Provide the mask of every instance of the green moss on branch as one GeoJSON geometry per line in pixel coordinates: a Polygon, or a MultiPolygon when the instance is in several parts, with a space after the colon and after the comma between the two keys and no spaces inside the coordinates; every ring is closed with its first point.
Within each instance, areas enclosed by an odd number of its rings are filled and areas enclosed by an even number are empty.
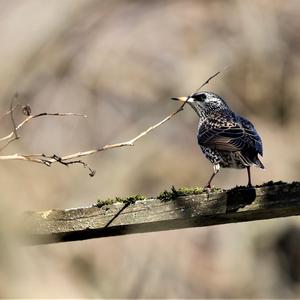
{"type": "Polygon", "coordinates": [[[135,201],[144,200],[146,199],[145,196],[141,195],[133,195],[135,196],[130,196],[125,198],[117,197],[113,199],[109,198],[106,200],[99,199],[97,202],[98,203],[94,206],[101,207],[105,205],[111,205],[115,203],[131,204],[137,202],[135,201]]]}
{"type": "MultiPolygon", "coordinates": [[[[183,187],[176,189],[173,185],[170,191],[166,190],[162,192],[156,197],[149,197],[152,198],[156,198],[162,201],[170,201],[182,196],[197,195],[209,192],[204,187],[195,187],[193,188],[183,187]]],[[[116,203],[131,204],[141,200],[145,200],[146,197],[138,194],[124,198],[119,197],[106,199],[107,200],[98,200],[95,206],[100,207],[107,205],[111,205],[116,203]]],[[[287,184],[281,181],[276,182],[270,181],[255,187],[261,187],[277,185],[287,184]]],[[[218,193],[224,191],[223,189],[214,187],[209,190],[210,194],[214,193],[218,193]]],[[[239,188],[238,186],[230,190],[243,189],[247,189],[249,188],[244,186],[239,188]]]]}

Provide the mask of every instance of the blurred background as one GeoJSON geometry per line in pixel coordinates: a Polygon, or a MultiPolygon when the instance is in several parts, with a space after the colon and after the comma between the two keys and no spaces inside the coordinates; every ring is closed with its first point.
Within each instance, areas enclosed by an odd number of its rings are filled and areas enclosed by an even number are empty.
{"type": "MultiPolygon", "coordinates": [[[[54,0],[50,1],[32,0],[1,0],[0,5],[0,109],[3,113],[9,109],[12,96],[18,91],[20,103],[31,105],[33,113],[46,112],[74,112],[88,114],[87,119],[73,117],[59,118],[46,117],[34,120],[20,132],[22,138],[6,147],[1,154],[24,153],[54,153],[60,155],[91,149],[110,143],[126,141],[174,111],[179,105],[169,97],[186,95],[195,90],[211,75],[227,66],[229,67],[204,88],[224,97],[233,109],[250,119],[256,126],[264,142],[264,162],[267,171],[253,169],[253,182],[257,185],[270,180],[299,181],[300,167],[299,115],[300,111],[300,5],[300,1],[212,1],[54,0]]],[[[89,177],[87,170],[79,166],[65,167],[61,165],[46,166],[18,161],[2,161],[0,165],[2,186],[0,210],[0,297],[134,297],[175,298],[232,297],[300,297],[300,230],[298,217],[155,233],[131,235],[52,245],[28,247],[19,246],[13,230],[19,215],[26,210],[43,210],[93,205],[99,199],[136,194],[153,196],[172,186],[204,186],[213,168],[200,152],[196,139],[197,115],[188,107],[174,118],[136,143],[135,147],[114,149],[84,159],[97,172],[94,178],[89,177]]],[[[229,188],[247,183],[247,172],[238,170],[222,170],[214,182],[215,186],[229,188]]],[[[1,120],[1,137],[11,131],[11,124],[9,118],[1,120]]],[[[25,116],[18,115],[16,122],[25,116]]]]}

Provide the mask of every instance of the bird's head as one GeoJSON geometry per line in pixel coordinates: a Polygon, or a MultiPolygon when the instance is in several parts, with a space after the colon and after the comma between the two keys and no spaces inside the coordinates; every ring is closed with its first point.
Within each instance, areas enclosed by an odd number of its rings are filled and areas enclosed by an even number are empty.
{"type": "Polygon", "coordinates": [[[196,111],[199,116],[201,112],[207,113],[228,108],[228,106],[224,100],[219,96],[211,92],[196,92],[190,96],[180,97],[175,97],[170,99],[175,100],[176,100],[180,101],[185,102],[185,101],[192,106],[192,108],[196,111]]]}

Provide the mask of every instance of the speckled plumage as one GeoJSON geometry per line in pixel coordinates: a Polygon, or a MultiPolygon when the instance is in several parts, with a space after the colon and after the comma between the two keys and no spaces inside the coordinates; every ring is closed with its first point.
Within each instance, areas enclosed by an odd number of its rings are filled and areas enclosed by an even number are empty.
{"type": "Polygon", "coordinates": [[[246,119],[233,112],[221,97],[211,92],[198,92],[188,97],[174,98],[183,101],[187,101],[199,116],[198,134],[197,135],[198,143],[205,156],[214,166],[214,173],[207,184],[209,188],[212,179],[221,167],[226,168],[239,168],[237,169],[247,168],[249,181],[247,185],[251,185],[250,166],[254,165],[263,169],[264,167],[257,154],[263,155],[262,141],[253,124],[246,119]]]}

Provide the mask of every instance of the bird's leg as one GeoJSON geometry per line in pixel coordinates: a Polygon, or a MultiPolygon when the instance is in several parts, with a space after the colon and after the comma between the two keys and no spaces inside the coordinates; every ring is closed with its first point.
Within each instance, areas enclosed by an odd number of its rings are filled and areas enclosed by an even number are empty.
{"type": "Polygon", "coordinates": [[[247,166],[248,181],[248,185],[246,186],[251,187],[252,187],[251,176],[250,170],[250,166],[247,166]]]}
{"type": "Polygon", "coordinates": [[[220,169],[220,165],[218,164],[214,164],[213,167],[213,173],[210,178],[206,186],[205,187],[206,189],[210,189],[211,187],[211,183],[213,179],[219,171],[220,169]]]}

